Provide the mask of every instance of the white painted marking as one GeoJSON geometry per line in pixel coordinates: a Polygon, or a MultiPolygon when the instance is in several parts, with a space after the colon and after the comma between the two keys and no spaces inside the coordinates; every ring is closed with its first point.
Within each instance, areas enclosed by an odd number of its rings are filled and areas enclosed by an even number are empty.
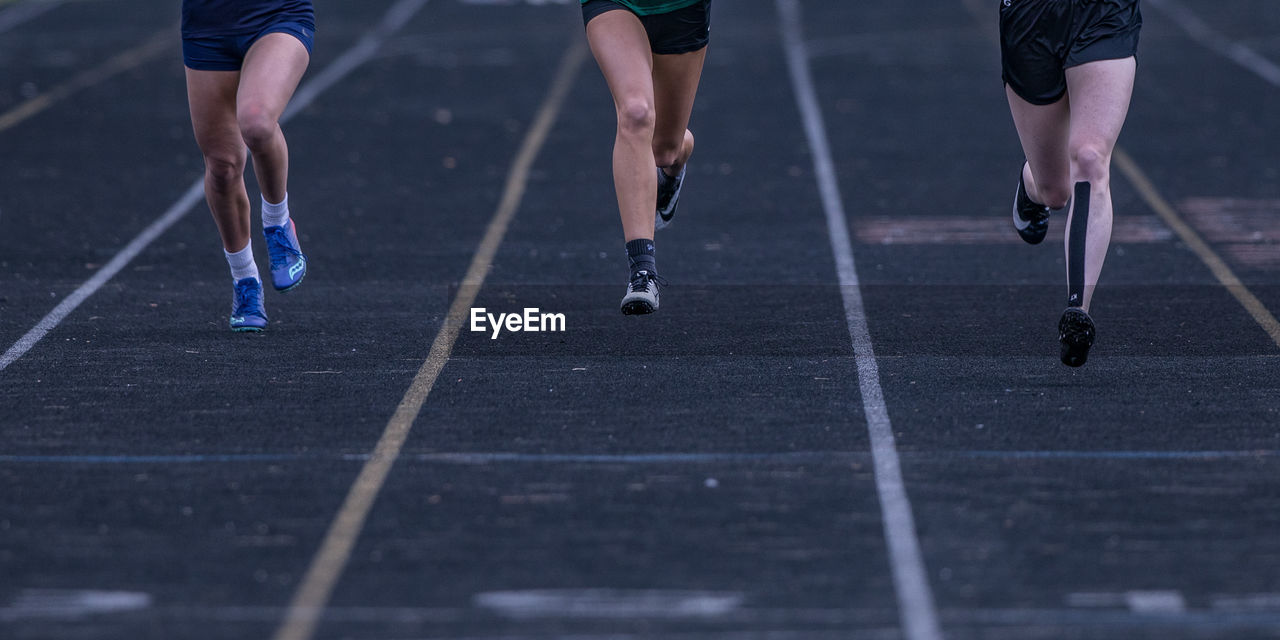
{"type": "Polygon", "coordinates": [[[781,31],[789,70],[798,106],[802,116],[822,200],[842,294],[849,333],[854,347],[861,393],[871,441],[876,482],[904,637],[908,640],[939,640],[943,637],[922,556],[911,507],[901,472],[899,457],[879,378],[878,369],[859,286],[846,219],[823,120],[813,84],[806,47],[802,36],[799,0],[777,0],[781,31]]]}
{"type": "Polygon", "coordinates": [[[1067,594],[1066,600],[1067,606],[1082,608],[1126,608],[1135,614],[1150,615],[1165,615],[1186,613],[1186,600],[1178,590],[1133,590],[1123,592],[1084,592],[1067,594]]]}
{"type": "Polygon", "coordinates": [[[36,1],[32,0],[12,6],[0,12],[0,33],[6,32],[63,4],[63,0],[52,0],[36,1]]]}
{"type": "Polygon", "coordinates": [[[1127,605],[1132,612],[1140,614],[1153,614],[1157,615],[1174,614],[1180,614],[1186,612],[1186,603],[1182,594],[1178,591],[1169,590],[1167,591],[1129,591],[1125,593],[1125,600],[1127,605]]]}
{"type": "Polygon", "coordinates": [[[1207,48],[1235,62],[1274,86],[1280,87],[1280,67],[1247,45],[1231,39],[1212,28],[1187,7],[1177,0],[1145,0],[1144,4],[1163,12],[1175,21],[1191,38],[1207,48]]]}
{"type": "Polygon", "coordinates": [[[1261,199],[1193,197],[1182,200],[1178,207],[1186,216],[1187,220],[1212,243],[1251,243],[1270,246],[1280,243],[1280,199],[1261,199]]]}
{"type": "Polygon", "coordinates": [[[151,596],[146,593],[123,591],[33,589],[22,590],[10,606],[0,608],[0,620],[15,620],[37,618],[52,618],[56,619],[79,618],[91,615],[126,612],[149,608],[153,602],[151,596]]]}
{"type": "MultiPolygon", "coordinates": [[[[1007,216],[870,216],[854,221],[855,236],[860,243],[882,245],[1008,245],[1022,246],[1026,244],[1013,232],[1007,216]]],[[[1115,220],[1111,241],[1114,244],[1160,243],[1172,241],[1174,232],[1155,215],[1123,216],[1115,220]]],[[[1047,239],[1061,241],[1064,235],[1062,221],[1051,221],[1047,239]]]]}
{"type": "Polygon", "coordinates": [[[476,606],[492,610],[504,616],[521,619],[538,618],[666,619],[719,617],[729,614],[741,606],[745,596],[739,593],[662,590],[579,589],[575,590],[540,590],[488,592],[475,595],[472,600],[476,606]]]}
{"type": "Polygon", "coordinates": [[[1123,594],[1110,592],[1080,592],[1068,594],[1065,600],[1068,607],[1089,608],[1108,608],[1125,606],[1126,602],[1123,594]]]}
{"type": "MultiPolygon", "coordinates": [[[[0,372],[25,354],[81,304],[96,292],[155,240],[186,214],[203,196],[203,178],[198,178],[187,190],[161,217],[147,227],[88,280],[59,304],[0,357],[0,372]]],[[[388,11],[380,25],[345,52],[298,90],[290,104],[282,115],[281,122],[287,121],[375,54],[382,42],[400,28],[428,0],[401,0],[388,11]]]]}
{"type": "Polygon", "coordinates": [[[1214,610],[1230,612],[1271,612],[1280,611],[1280,593],[1255,593],[1242,595],[1222,595],[1213,597],[1211,606],[1214,610]]]}

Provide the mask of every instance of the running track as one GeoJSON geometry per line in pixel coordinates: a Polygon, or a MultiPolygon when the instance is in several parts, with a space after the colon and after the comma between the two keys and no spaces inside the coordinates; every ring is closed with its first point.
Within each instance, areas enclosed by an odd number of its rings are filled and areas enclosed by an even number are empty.
{"type": "Polygon", "coordinates": [[[1138,84],[1114,173],[1117,230],[1094,309],[1101,337],[1083,370],[1057,364],[1055,325],[1064,293],[1060,224],[1042,247],[1023,246],[1008,228],[1007,211],[1020,154],[999,83],[994,3],[965,0],[899,3],[738,0],[716,4],[714,38],[692,124],[699,141],[677,224],[657,238],[667,289],[659,315],[631,319],[616,312],[626,272],[608,169],[614,114],[571,3],[458,0],[319,1],[316,54],[286,128],[293,155],[291,197],[312,271],[296,294],[266,296],[272,326],[260,337],[225,330],[229,286],[198,186],[201,162],[189,130],[176,29],[177,9],[134,0],[0,1],[0,487],[0,636],[7,638],[470,638],[905,638],[1280,638],[1280,425],[1279,140],[1280,12],[1266,0],[1147,0],[1138,84]],[[565,333],[472,333],[466,315],[476,307],[507,312],[533,307],[567,316],[565,333]]]}

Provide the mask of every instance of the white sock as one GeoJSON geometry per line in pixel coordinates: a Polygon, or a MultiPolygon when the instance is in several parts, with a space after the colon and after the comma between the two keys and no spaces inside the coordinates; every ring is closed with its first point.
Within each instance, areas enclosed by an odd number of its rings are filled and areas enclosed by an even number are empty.
{"type": "Polygon", "coordinates": [[[262,223],[264,227],[279,226],[284,226],[289,219],[288,198],[287,192],[284,198],[280,203],[275,204],[269,203],[265,198],[262,198],[262,223]]]}
{"type": "Polygon", "coordinates": [[[250,241],[242,250],[235,252],[227,252],[224,248],[224,253],[229,264],[233,280],[237,282],[245,278],[252,278],[260,280],[258,269],[254,260],[252,249],[252,244],[250,241]]]}

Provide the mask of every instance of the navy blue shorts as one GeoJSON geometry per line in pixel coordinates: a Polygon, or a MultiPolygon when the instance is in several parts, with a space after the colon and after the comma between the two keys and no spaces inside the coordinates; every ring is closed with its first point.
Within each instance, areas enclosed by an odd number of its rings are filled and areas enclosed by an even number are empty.
{"type": "Polygon", "coordinates": [[[295,37],[303,44],[309,53],[313,50],[314,26],[291,20],[283,20],[268,25],[256,33],[216,35],[183,35],[183,56],[185,66],[194,70],[209,71],[236,71],[241,68],[245,56],[252,45],[265,35],[272,33],[286,33],[295,37]]]}
{"type": "MultiPolygon", "coordinates": [[[[704,0],[696,4],[667,13],[638,16],[645,29],[649,39],[652,53],[660,55],[689,53],[703,49],[708,45],[710,25],[710,0],[704,0]]],[[[584,21],[584,25],[600,14],[614,10],[630,10],[625,6],[611,0],[588,0],[581,5],[584,21]]]]}

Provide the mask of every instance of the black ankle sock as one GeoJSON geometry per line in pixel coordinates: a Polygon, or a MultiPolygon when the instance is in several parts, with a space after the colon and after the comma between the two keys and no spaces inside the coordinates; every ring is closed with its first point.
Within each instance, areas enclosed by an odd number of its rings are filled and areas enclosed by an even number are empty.
{"type": "Polygon", "coordinates": [[[647,239],[641,238],[626,243],[626,248],[632,272],[644,267],[647,267],[649,271],[656,273],[656,260],[654,242],[652,239],[647,239]]]}

